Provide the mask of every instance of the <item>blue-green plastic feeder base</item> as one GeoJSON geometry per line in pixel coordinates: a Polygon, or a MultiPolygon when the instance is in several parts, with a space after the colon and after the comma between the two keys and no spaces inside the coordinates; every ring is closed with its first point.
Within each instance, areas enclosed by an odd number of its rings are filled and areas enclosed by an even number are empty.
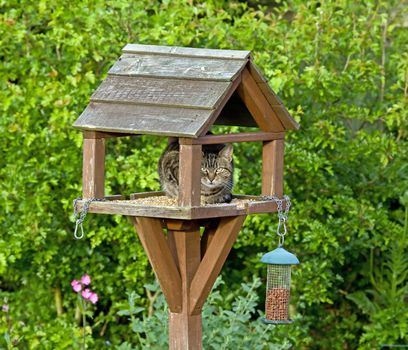
{"type": "Polygon", "coordinates": [[[293,323],[293,320],[268,320],[264,318],[261,318],[261,321],[265,324],[273,324],[277,325],[282,324],[289,324],[293,323]]]}

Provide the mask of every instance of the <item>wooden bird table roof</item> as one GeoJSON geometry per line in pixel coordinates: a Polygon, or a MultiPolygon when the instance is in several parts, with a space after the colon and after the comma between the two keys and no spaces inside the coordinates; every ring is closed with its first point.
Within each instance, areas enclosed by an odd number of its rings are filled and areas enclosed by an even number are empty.
{"type": "Polygon", "coordinates": [[[122,56],[114,64],[109,71],[107,77],[93,94],[87,107],[74,124],[74,127],[84,130],[131,134],[150,134],[168,136],[196,138],[205,134],[213,124],[245,126],[260,126],[265,131],[280,132],[298,127],[251,59],[250,51],[236,50],[225,50],[129,44],[124,47],[122,56]],[[245,79],[244,89],[240,87],[245,79]],[[254,113],[258,118],[257,122],[253,117],[254,113]]]}

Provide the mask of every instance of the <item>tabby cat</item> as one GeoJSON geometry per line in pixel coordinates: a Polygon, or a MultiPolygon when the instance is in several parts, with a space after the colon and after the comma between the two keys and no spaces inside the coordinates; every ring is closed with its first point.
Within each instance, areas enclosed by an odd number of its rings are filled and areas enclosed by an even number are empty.
{"type": "MultiPolygon", "coordinates": [[[[203,145],[201,169],[201,203],[208,204],[230,202],[232,198],[231,192],[233,184],[233,161],[232,156],[233,152],[233,148],[231,144],[220,144],[216,145],[203,145]]],[[[158,170],[161,186],[166,195],[172,198],[178,198],[179,154],[179,147],[178,143],[170,143],[160,157],[158,170]]]]}

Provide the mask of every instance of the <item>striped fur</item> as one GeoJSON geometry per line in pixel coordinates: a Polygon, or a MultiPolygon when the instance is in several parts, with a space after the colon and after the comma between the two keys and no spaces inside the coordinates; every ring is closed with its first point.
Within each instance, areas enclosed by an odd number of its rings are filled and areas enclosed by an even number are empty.
{"type": "MultiPolygon", "coordinates": [[[[208,204],[230,202],[232,198],[231,192],[233,184],[233,162],[232,157],[233,149],[231,144],[227,145],[222,144],[218,145],[207,145],[203,146],[202,160],[201,165],[201,203],[208,204]]],[[[160,157],[158,171],[162,189],[170,198],[178,198],[178,193],[179,157],[179,147],[177,143],[171,143],[164,151],[160,157]]]]}

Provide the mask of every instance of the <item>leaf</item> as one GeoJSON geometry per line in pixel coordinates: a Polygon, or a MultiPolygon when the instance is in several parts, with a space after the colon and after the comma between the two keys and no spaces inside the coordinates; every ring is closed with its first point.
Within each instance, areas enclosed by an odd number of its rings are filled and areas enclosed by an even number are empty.
{"type": "Polygon", "coordinates": [[[368,315],[373,314],[377,311],[377,307],[367,296],[364,292],[360,291],[352,293],[346,295],[346,298],[354,302],[364,313],[368,315]]]}

